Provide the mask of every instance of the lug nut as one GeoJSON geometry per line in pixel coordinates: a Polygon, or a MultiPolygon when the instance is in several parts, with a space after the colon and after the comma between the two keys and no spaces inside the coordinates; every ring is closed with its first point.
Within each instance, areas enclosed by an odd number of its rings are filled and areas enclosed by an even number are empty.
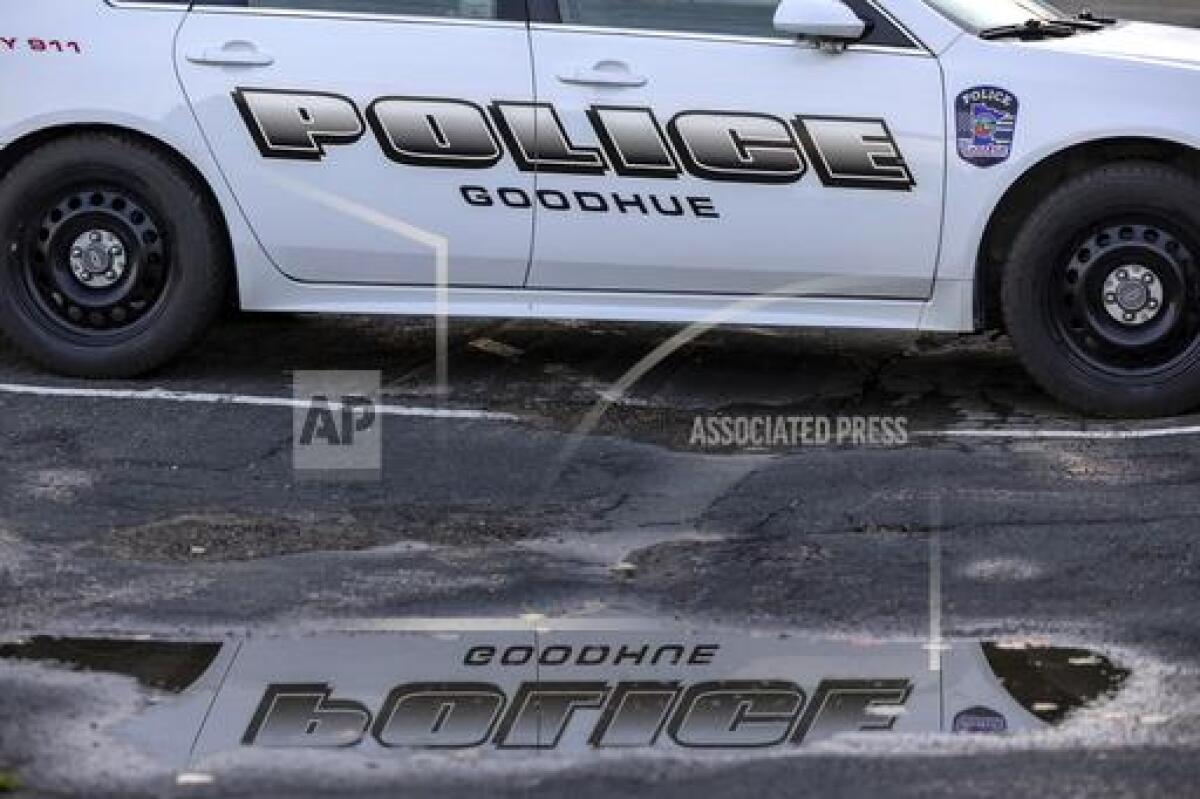
{"type": "Polygon", "coordinates": [[[100,232],[92,232],[90,235],[90,240],[93,242],[99,242],[102,240],[102,236],[100,232]]]}

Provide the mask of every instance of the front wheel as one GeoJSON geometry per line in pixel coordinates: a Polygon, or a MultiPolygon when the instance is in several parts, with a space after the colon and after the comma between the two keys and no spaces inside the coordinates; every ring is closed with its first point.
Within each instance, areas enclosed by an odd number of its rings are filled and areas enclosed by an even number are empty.
{"type": "Polygon", "coordinates": [[[1016,238],[1005,269],[1002,297],[1006,323],[1018,355],[1034,378],[1055,397],[1087,412],[1116,417],[1164,416],[1185,412],[1200,405],[1200,228],[1200,181],[1167,165],[1145,162],[1122,162],[1095,168],[1064,183],[1036,208],[1016,238]]]}
{"type": "Polygon", "coordinates": [[[0,228],[5,250],[0,270],[0,325],[21,351],[56,372],[83,377],[132,377],[158,367],[196,341],[220,311],[229,280],[228,248],[216,213],[198,183],[162,153],[130,138],[99,133],[64,137],[33,152],[13,168],[0,185],[0,228]]]}

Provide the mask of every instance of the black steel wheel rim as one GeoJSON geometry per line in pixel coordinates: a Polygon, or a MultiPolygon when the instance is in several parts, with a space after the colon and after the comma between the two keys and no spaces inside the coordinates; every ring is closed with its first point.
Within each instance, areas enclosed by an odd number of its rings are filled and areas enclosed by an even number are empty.
{"type": "Polygon", "coordinates": [[[26,304],[40,320],[83,344],[106,344],[132,336],[149,324],[161,307],[174,274],[169,238],[159,215],[133,192],[110,185],[83,185],[56,192],[48,201],[36,205],[19,225],[19,254],[18,275],[26,304]]]}
{"type": "Polygon", "coordinates": [[[1074,240],[1061,257],[1048,297],[1050,317],[1074,356],[1090,367],[1120,377],[1145,377],[1169,373],[1181,364],[1193,362],[1200,353],[1200,265],[1196,262],[1197,245],[1172,224],[1153,218],[1132,215],[1098,223],[1074,240]]]}

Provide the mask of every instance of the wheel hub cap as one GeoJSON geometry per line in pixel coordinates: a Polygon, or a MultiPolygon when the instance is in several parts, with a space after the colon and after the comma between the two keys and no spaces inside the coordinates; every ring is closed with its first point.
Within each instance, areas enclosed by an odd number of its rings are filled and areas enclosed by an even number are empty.
{"type": "Polygon", "coordinates": [[[30,303],[51,324],[62,326],[70,335],[98,339],[122,335],[140,325],[159,307],[171,278],[172,268],[167,235],[156,216],[140,199],[117,188],[98,185],[74,187],[47,201],[20,224],[22,239],[18,244],[23,265],[22,276],[30,303]]]}
{"type": "Polygon", "coordinates": [[[108,288],[116,284],[125,274],[127,267],[127,256],[124,246],[119,238],[109,231],[97,229],[86,232],[77,237],[71,247],[70,264],[72,273],[77,280],[85,286],[98,289],[108,288]]]}
{"type": "Polygon", "coordinates": [[[1159,313],[1163,306],[1164,291],[1161,279],[1150,269],[1132,264],[1116,268],[1108,275],[1103,287],[1105,309],[1113,319],[1124,325],[1133,326],[1143,325],[1153,320],[1159,313]]]}
{"type": "Polygon", "coordinates": [[[1167,221],[1130,215],[1096,224],[1070,244],[1065,264],[1058,271],[1047,296],[1048,312],[1075,356],[1088,366],[1123,376],[1157,374],[1174,367],[1181,359],[1200,352],[1200,269],[1196,257],[1200,248],[1167,221]]]}

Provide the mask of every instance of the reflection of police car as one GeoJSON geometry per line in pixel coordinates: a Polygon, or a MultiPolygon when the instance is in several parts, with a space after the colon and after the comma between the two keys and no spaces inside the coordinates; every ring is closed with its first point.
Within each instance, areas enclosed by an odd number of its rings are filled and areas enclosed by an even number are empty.
{"type": "Polygon", "coordinates": [[[415,751],[525,757],[532,751],[782,751],[841,742],[864,744],[887,736],[938,733],[1037,733],[1118,700],[1130,672],[1095,652],[1011,642],[952,641],[939,643],[829,640],[796,635],[669,631],[648,622],[592,620],[598,629],[522,630],[497,618],[478,631],[465,619],[448,624],[446,630],[394,618],[388,628],[296,637],[259,636],[217,644],[44,638],[0,647],[0,658],[51,661],[78,669],[124,673],[159,691],[159,701],[121,728],[124,737],[163,759],[208,771],[214,760],[238,750],[324,749],[394,758],[415,751]]]}
{"type": "Polygon", "coordinates": [[[1054,394],[1092,412],[1139,415],[1180,411],[1200,403],[1200,118],[1194,101],[1200,80],[1200,34],[1180,29],[1064,15],[1030,0],[709,0],[703,3],[644,0],[65,0],[10,9],[0,34],[1,222],[7,253],[2,275],[0,323],[21,347],[56,370],[94,376],[124,376],[154,368],[200,336],[232,282],[248,309],[553,318],[690,321],[950,331],[1005,325],[1028,369],[1054,394]]]}

